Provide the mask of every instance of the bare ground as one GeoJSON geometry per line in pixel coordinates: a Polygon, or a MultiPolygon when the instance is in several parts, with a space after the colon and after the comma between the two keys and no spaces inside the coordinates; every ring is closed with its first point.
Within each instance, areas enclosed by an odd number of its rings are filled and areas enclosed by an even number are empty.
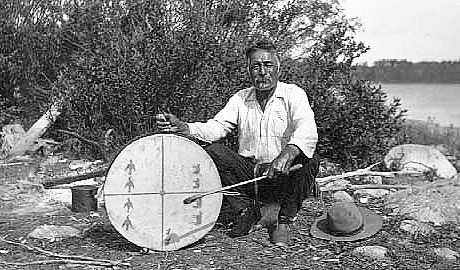
{"type": "MultiPolygon", "coordinates": [[[[383,229],[371,238],[362,241],[350,243],[325,241],[313,238],[309,234],[309,229],[315,218],[321,215],[331,201],[327,195],[322,201],[314,199],[305,201],[301,214],[295,225],[293,244],[290,248],[284,249],[271,245],[268,241],[268,235],[265,228],[240,238],[229,238],[226,234],[226,225],[229,221],[230,213],[226,208],[222,210],[220,220],[209,234],[196,243],[180,250],[169,252],[151,252],[143,254],[140,248],[124,239],[110,224],[103,208],[99,208],[98,215],[75,213],[65,210],[51,214],[19,215],[0,215],[0,236],[11,241],[21,242],[25,240],[26,244],[57,253],[115,260],[127,259],[131,266],[126,269],[187,270],[234,269],[410,269],[460,269],[460,261],[450,262],[437,257],[433,252],[433,248],[444,246],[460,253],[460,228],[454,225],[436,226],[437,233],[430,237],[418,236],[411,236],[399,229],[400,221],[404,218],[390,215],[389,210],[384,208],[381,200],[372,200],[366,206],[382,215],[384,219],[383,229]],[[43,224],[68,225],[83,229],[84,235],[80,238],[73,238],[52,242],[28,238],[27,234],[36,227],[43,224]],[[389,248],[388,260],[380,261],[365,257],[356,257],[350,253],[356,246],[377,245],[389,248]]],[[[54,259],[42,254],[29,251],[23,248],[0,241],[0,262],[17,263],[54,259]]],[[[105,267],[70,264],[61,264],[18,266],[0,264],[0,269],[106,269],[105,267]]]]}

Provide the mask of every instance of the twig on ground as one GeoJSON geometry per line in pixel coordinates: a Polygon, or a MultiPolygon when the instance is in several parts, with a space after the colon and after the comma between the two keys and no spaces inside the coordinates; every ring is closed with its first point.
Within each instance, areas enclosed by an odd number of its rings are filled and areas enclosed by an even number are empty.
{"type": "Polygon", "coordinates": [[[363,169],[359,169],[355,171],[349,172],[344,173],[340,175],[334,175],[325,177],[317,178],[316,177],[316,181],[320,187],[337,180],[345,178],[354,176],[367,175],[382,176],[389,177],[393,177],[397,174],[423,174],[417,171],[403,171],[383,172],[371,171],[370,169],[379,164],[380,163],[375,163],[363,169]]]}
{"type": "Polygon", "coordinates": [[[334,262],[338,263],[341,261],[338,259],[324,259],[320,261],[323,262],[334,262]]]}
{"type": "Polygon", "coordinates": [[[328,191],[334,191],[345,190],[349,189],[350,190],[369,189],[403,189],[410,188],[410,186],[406,185],[384,185],[372,184],[368,184],[366,185],[349,185],[326,187],[321,187],[321,192],[328,191]]]}
{"type": "Polygon", "coordinates": [[[90,257],[83,256],[69,255],[64,255],[44,250],[37,247],[30,246],[25,244],[8,240],[4,239],[5,238],[0,238],[0,241],[2,241],[9,244],[20,246],[30,251],[34,251],[37,252],[53,257],[55,257],[68,260],[75,260],[90,261],[109,264],[109,265],[114,266],[120,266],[118,265],[126,266],[130,266],[130,264],[123,261],[127,261],[125,260],[119,261],[115,261],[104,259],[97,259],[90,257]]]}
{"type": "Polygon", "coordinates": [[[57,260],[43,260],[39,261],[23,262],[12,262],[0,261],[0,265],[21,266],[41,265],[48,264],[77,264],[92,265],[110,267],[114,266],[118,266],[121,264],[113,265],[115,264],[99,261],[94,261],[76,260],[64,259],[61,259],[57,260]]]}

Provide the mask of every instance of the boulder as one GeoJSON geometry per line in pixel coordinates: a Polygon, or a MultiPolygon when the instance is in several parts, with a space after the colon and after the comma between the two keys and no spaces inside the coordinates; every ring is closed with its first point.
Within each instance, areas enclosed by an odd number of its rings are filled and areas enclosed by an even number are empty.
{"type": "Polygon", "coordinates": [[[444,179],[434,182],[429,182],[390,194],[389,196],[385,197],[385,205],[393,209],[393,213],[400,215],[404,215],[411,219],[428,223],[430,222],[436,225],[440,225],[452,222],[456,224],[460,224],[460,184],[459,177],[452,179],[444,179]]]}
{"type": "Polygon", "coordinates": [[[449,179],[455,177],[457,173],[456,169],[454,167],[440,151],[433,147],[429,146],[413,144],[404,144],[392,148],[384,159],[385,166],[389,169],[393,169],[411,171],[430,172],[434,172],[437,177],[449,179]]]}
{"type": "Polygon", "coordinates": [[[380,246],[362,246],[355,248],[352,252],[353,255],[360,257],[360,256],[364,256],[372,258],[378,260],[383,260],[388,259],[386,255],[388,251],[388,249],[384,247],[380,246]]]}

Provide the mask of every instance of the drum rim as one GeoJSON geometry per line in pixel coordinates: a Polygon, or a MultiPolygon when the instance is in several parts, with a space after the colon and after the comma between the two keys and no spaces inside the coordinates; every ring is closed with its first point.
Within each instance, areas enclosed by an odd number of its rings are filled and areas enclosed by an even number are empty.
{"type": "MultiPolygon", "coordinates": [[[[111,161],[109,165],[105,175],[105,179],[106,179],[115,161],[122,151],[129,146],[135,142],[146,137],[161,136],[176,137],[180,137],[186,140],[199,147],[206,152],[203,147],[194,141],[190,139],[187,135],[171,133],[158,133],[156,134],[149,134],[138,136],[134,138],[125,144],[117,153],[111,161]]],[[[167,249],[162,244],[162,249],[154,249],[157,251],[170,251],[176,249],[167,249]]],[[[131,243],[138,245],[138,244],[132,242],[120,232],[116,229],[117,232],[124,238],[131,243]]],[[[220,181],[220,176],[217,167],[212,159],[208,154],[209,157],[213,163],[219,177],[219,183],[220,181]]],[[[219,204],[221,209],[222,206],[223,196],[220,196],[219,204]]],[[[103,192],[104,203],[107,196],[105,192],[103,192]]],[[[206,232],[209,233],[215,225],[217,221],[216,220],[210,230],[206,232]]],[[[108,214],[108,219],[112,225],[116,228],[113,224],[108,214]]],[[[180,248],[191,245],[195,242],[192,242],[180,248]]],[[[104,207],[107,212],[107,205],[105,202],[104,207]]],[[[217,214],[217,218],[220,214],[220,209],[217,214]]],[[[105,182],[104,180],[103,191],[105,188],[105,182]]],[[[147,246],[143,248],[148,248],[147,246]]]]}

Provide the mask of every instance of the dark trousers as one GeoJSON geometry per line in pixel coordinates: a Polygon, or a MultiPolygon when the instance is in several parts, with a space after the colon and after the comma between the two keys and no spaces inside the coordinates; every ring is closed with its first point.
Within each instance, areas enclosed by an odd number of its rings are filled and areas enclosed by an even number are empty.
{"type": "MultiPolygon", "coordinates": [[[[296,216],[302,205],[303,200],[310,196],[315,186],[315,178],[318,172],[319,167],[319,163],[316,157],[310,159],[303,155],[297,157],[293,164],[302,164],[302,168],[292,172],[287,176],[270,179],[265,179],[257,182],[257,193],[255,190],[255,184],[253,183],[236,187],[231,190],[239,192],[242,196],[226,196],[225,198],[232,208],[236,210],[241,210],[253,204],[255,199],[261,202],[276,202],[280,203],[279,219],[289,219],[293,220],[296,216]]],[[[244,157],[233,151],[229,148],[221,144],[214,143],[204,148],[213,160],[219,172],[222,184],[224,186],[232,185],[255,177],[254,170],[256,165],[253,160],[244,157]]]]}

